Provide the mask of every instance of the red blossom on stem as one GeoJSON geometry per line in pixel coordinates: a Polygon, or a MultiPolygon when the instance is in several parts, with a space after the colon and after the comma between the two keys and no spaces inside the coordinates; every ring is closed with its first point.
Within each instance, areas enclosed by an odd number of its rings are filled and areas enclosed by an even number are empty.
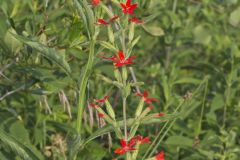
{"type": "Polygon", "coordinates": [[[96,100],[98,99],[94,99],[94,101],[100,103],[104,103],[109,97],[110,96],[105,96],[103,97],[105,98],[101,99],[96,100]]]}
{"type": "Polygon", "coordinates": [[[150,98],[148,97],[149,95],[147,91],[145,90],[143,94],[141,93],[136,93],[136,95],[141,97],[144,98],[144,101],[149,104],[152,104],[152,102],[157,102],[158,100],[154,98],[150,98]]]}
{"type": "Polygon", "coordinates": [[[119,17],[120,16],[116,15],[111,18],[111,19],[107,21],[103,19],[98,19],[96,24],[99,25],[108,25],[118,19],[119,17]]]}
{"type": "Polygon", "coordinates": [[[95,7],[99,5],[100,4],[100,0],[91,0],[91,4],[95,7]]]}
{"type": "Polygon", "coordinates": [[[162,151],[155,156],[155,160],[164,160],[164,151],[162,151]]]}
{"type": "Polygon", "coordinates": [[[119,50],[118,55],[112,56],[114,57],[109,58],[102,56],[101,58],[112,61],[114,64],[114,66],[119,67],[121,67],[125,65],[133,64],[133,61],[132,61],[135,57],[136,59],[136,56],[132,56],[128,58],[127,59],[122,51],[120,51],[119,50]]]}
{"type": "Polygon", "coordinates": [[[151,143],[150,138],[148,137],[144,137],[146,138],[143,138],[139,141],[141,145],[142,144],[151,143]]]}
{"type": "Polygon", "coordinates": [[[121,148],[117,148],[114,152],[117,154],[123,154],[129,151],[132,151],[136,149],[131,147],[134,147],[132,146],[136,144],[132,144],[130,143],[128,144],[125,140],[121,139],[120,142],[120,143],[122,147],[121,148]]]}
{"type": "Polygon", "coordinates": [[[137,6],[138,4],[137,3],[133,4],[131,4],[131,0],[127,0],[126,4],[122,3],[120,3],[121,6],[124,13],[127,14],[134,14],[134,10],[137,6]]]}
{"type": "Polygon", "coordinates": [[[102,19],[98,19],[96,24],[99,25],[108,25],[110,23],[106,21],[107,20],[102,19]]]}
{"type": "Polygon", "coordinates": [[[134,23],[137,24],[142,24],[144,21],[141,20],[136,17],[133,17],[128,19],[129,21],[134,23]]]}
{"type": "Polygon", "coordinates": [[[142,136],[138,135],[134,137],[130,140],[129,145],[130,143],[133,147],[137,142],[140,144],[150,143],[150,138],[148,137],[143,138],[142,136]]]}

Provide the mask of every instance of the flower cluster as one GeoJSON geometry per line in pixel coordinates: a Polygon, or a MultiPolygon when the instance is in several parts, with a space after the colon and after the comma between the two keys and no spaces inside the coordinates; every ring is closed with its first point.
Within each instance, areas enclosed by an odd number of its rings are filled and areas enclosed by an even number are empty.
{"type": "Polygon", "coordinates": [[[99,5],[100,4],[100,0],[91,0],[92,5],[95,7],[99,5]]]}
{"type": "Polygon", "coordinates": [[[129,151],[132,151],[137,149],[133,148],[137,143],[141,144],[150,143],[150,141],[149,137],[147,137],[143,138],[143,137],[138,135],[138,136],[133,137],[129,142],[128,144],[123,138],[122,140],[121,138],[120,143],[122,147],[121,148],[117,148],[115,151],[116,154],[123,154],[129,151]]]}
{"type": "MultiPolygon", "coordinates": [[[[126,0],[128,1],[124,4],[125,3],[120,3],[121,9],[122,7],[122,12],[125,14],[134,15],[134,11],[135,9],[138,5],[137,3],[131,4],[131,0],[126,0]]],[[[108,21],[103,19],[98,19],[96,24],[101,25],[108,25],[112,23],[110,22],[113,22],[120,17],[117,15],[116,15],[109,20],[108,21]]],[[[134,23],[137,24],[141,24],[145,22],[141,20],[135,16],[128,18],[129,21],[134,23]]],[[[99,5],[100,4],[100,0],[92,0],[92,5],[95,7],[99,5]]]]}
{"type": "MultiPolygon", "coordinates": [[[[94,99],[94,102],[89,105],[96,109],[98,113],[98,117],[102,118],[108,123],[112,125],[117,136],[120,141],[121,147],[114,150],[115,154],[124,154],[128,152],[134,152],[133,154],[134,160],[137,158],[137,154],[134,154],[139,151],[139,146],[147,143],[151,143],[149,137],[143,137],[138,135],[134,136],[140,123],[143,119],[160,117],[165,115],[164,113],[160,113],[150,114],[149,113],[153,108],[152,103],[159,101],[155,98],[149,97],[149,93],[145,90],[143,93],[137,91],[136,96],[142,97],[136,109],[135,117],[128,136],[126,109],[127,108],[123,109],[123,115],[124,135],[123,135],[120,124],[116,120],[115,115],[115,111],[108,100],[109,96],[105,96],[101,99],[94,99]],[[148,108],[142,109],[145,103],[150,106],[146,107],[148,108]],[[105,109],[102,107],[105,103],[105,109]]],[[[131,50],[132,48],[126,50],[127,45],[125,43],[126,36],[119,38],[122,45],[122,50],[117,50],[118,52],[113,56],[109,57],[102,54],[100,56],[101,59],[106,60],[112,62],[115,69],[114,74],[117,80],[118,81],[107,80],[119,87],[122,91],[122,96],[126,99],[122,103],[126,102],[127,97],[130,93],[130,88],[133,82],[128,82],[126,66],[134,64],[134,59],[138,57],[134,56],[130,56],[131,50]]],[[[122,15],[113,15],[110,19],[106,19],[98,18],[96,24],[97,25],[106,26],[111,29],[111,25],[114,24],[116,26],[128,28],[129,23],[124,23],[129,21],[132,28],[133,24],[141,24],[145,22],[141,20],[134,15],[134,12],[138,5],[137,3],[134,3],[130,0],[126,0],[126,3],[118,3],[122,10],[122,15]],[[121,22],[121,17],[125,18],[125,20],[121,22]],[[120,24],[123,22],[124,26],[120,24]]],[[[164,160],[164,152],[162,151],[152,159],[159,160],[164,160]]],[[[92,0],[92,5],[95,7],[100,4],[100,0],[92,0]]],[[[129,29],[129,35],[131,35],[131,30],[129,29]]],[[[125,29],[121,28],[123,32],[125,32],[125,29]]],[[[127,107],[124,104],[122,108],[127,107]]],[[[129,38],[130,41],[134,38],[129,38]]],[[[112,32],[113,37],[115,36],[112,32]]],[[[129,36],[130,37],[135,37],[134,36],[129,36]]]]}
{"type": "Polygon", "coordinates": [[[128,65],[133,64],[133,59],[137,58],[135,57],[137,56],[132,56],[128,58],[127,59],[125,55],[122,51],[118,51],[118,55],[114,55],[113,57],[109,58],[103,56],[100,58],[107,60],[109,60],[113,62],[115,67],[121,67],[125,65],[128,65]]]}
{"type": "Polygon", "coordinates": [[[147,104],[152,104],[152,102],[157,102],[157,99],[153,98],[149,98],[148,96],[149,96],[148,92],[146,90],[142,93],[136,93],[136,95],[142,97],[147,104]]]}

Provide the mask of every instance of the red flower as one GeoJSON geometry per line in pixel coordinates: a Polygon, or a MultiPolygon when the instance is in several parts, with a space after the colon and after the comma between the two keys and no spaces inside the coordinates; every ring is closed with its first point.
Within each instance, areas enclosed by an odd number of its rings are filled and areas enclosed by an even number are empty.
{"type": "Polygon", "coordinates": [[[131,17],[133,18],[129,18],[129,21],[137,24],[142,24],[144,21],[141,20],[136,17],[131,17]]]}
{"type": "Polygon", "coordinates": [[[104,98],[102,99],[98,99],[100,100],[95,99],[94,101],[99,103],[103,103],[110,97],[108,96],[104,96],[104,98]]]}
{"type": "Polygon", "coordinates": [[[99,118],[103,118],[105,115],[102,113],[98,113],[99,118]]]}
{"type": "Polygon", "coordinates": [[[127,14],[134,14],[134,10],[137,6],[139,4],[136,3],[131,5],[131,0],[127,0],[126,4],[120,3],[121,6],[124,13],[127,14]]]}
{"type": "Polygon", "coordinates": [[[136,59],[136,56],[132,56],[126,59],[126,58],[123,52],[121,50],[120,52],[119,50],[118,55],[116,55],[110,58],[105,57],[101,57],[101,58],[112,61],[114,64],[114,66],[119,67],[121,67],[125,65],[133,64],[133,61],[132,61],[135,57],[136,59]]]}
{"type": "Polygon", "coordinates": [[[122,147],[121,148],[117,148],[114,152],[117,154],[123,154],[129,151],[135,150],[136,149],[131,147],[135,144],[128,143],[130,144],[128,144],[125,140],[121,139],[120,142],[122,147]]]}
{"type": "Polygon", "coordinates": [[[132,146],[133,146],[138,142],[141,144],[150,143],[150,138],[148,137],[143,138],[142,136],[138,135],[134,137],[130,140],[129,144],[132,146]]]}
{"type": "Polygon", "coordinates": [[[155,160],[164,160],[164,151],[162,151],[155,156],[155,160]]]}
{"type": "Polygon", "coordinates": [[[95,7],[99,5],[100,1],[101,0],[91,0],[92,5],[95,7]]]}
{"type": "Polygon", "coordinates": [[[111,19],[107,21],[103,19],[98,19],[96,24],[99,25],[108,25],[113,22],[120,17],[117,15],[116,15],[111,18],[111,19]]]}
{"type": "Polygon", "coordinates": [[[99,25],[108,25],[110,23],[108,22],[103,19],[98,19],[96,24],[99,25]]]}
{"type": "Polygon", "coordinates": [[[143,94],[141,93],[136,93],[137,96],[143,97],[145,102],[149,104],[152,104],[152,102],[157,102],[157,99],[153,98],[148,98],[148,96],[149,96],[147,91],[145,90],[143,94]]]}
{"type": "Polygon", "coordinates": [[[142,138],[140,141],[140,144],[151,143],[150,138],[148,137],[144,137],[146,138],[142,138]]]}

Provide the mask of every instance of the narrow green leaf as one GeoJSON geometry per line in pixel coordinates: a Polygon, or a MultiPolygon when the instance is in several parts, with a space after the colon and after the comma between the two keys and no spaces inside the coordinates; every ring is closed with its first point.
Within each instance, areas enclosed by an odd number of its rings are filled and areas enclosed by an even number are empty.
{"type": "Polygon", "coordinates": [[[65,59],[64,54],[58,53],[60,52],[53,48],[50,48],[36,41],[31,40],[26,38],[25,37],[13,34],[17,39],[33,48],[40,52],[43,56],[54,62],[61,68],[69,75],[70,75],[71,71],[70,67],[66,60],[65,59]]]}
{"type": "Polygon", "coordinates": [[[163,36],[165,34],[163,29],[160,27],[156,26],[152,26],[142,25],[143,29],[147,32],[153,36],[163,36]]]}
{"type": "Polygon", "coordinates": [[[188,147],[192,147],[194,142],[194,140],[187,137],[181,136],[172,136],[168,138],[165,143],[168,145],[184,146],[188,147]]]}
{"type": "Polygon", "coordinates": [[[100,41],[100,43],[99,41],[100,45],[104,47],[105,48],[106,48],[115,53],[118,52],[118,49],[114,46],[108,42],[104,41],[100,41]]]}

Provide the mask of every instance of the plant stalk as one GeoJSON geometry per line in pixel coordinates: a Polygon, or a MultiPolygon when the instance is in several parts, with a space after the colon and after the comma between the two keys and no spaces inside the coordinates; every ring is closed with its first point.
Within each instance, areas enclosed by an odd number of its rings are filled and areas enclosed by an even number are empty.
{"type": "Polygon", "coordinates": [[[87,85],[87,84],[93,64],[94,56],[95,40],[91,39],[93,40],[90,40],[90,47],[88,61],[86,67],[82,76],[81,82],[79,87],[78,88],[78,108],[77,106],[78,111],[77,116],[76,129],[79,134],[81,133],[82,129],[82,121],[84,108],[85,102],[85,93],[87,85]]]}
{"type": "Polygon", "coordinates": [[[126,142],[128,137],[127,134],[127,123],[126,110],[126,99],[124,96],[123,101],[123,113],[124,127],[124,134],[125,140],[126,142]]]}

